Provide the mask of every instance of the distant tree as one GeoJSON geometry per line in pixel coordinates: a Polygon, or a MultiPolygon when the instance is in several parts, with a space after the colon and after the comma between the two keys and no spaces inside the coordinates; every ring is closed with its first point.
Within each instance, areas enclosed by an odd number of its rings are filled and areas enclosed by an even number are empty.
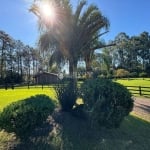
{"type": "Polygon", "coordinates": [[[7,55],[6,55],[8,51],[12,45],[12,43],[13,39],[6,33],[4,31],[0,31],[0,78],[3,79],[4,79],[4,74],[5,76],[6,69],[7,55]]]}
{"type": "MultiPolygon", "coordinates": [[[[3,84],[7,82],[9,77],[9,83],[11,78],[12,86],[14,82],[17,82],[13,80],[15,79],[16,81],[16,78],[13,78],[14,74],[16,74],[15,77],[20,76],[17,78],[22,78],[21,79],[22,82],[24,77],[26,80],[26,81],[31,79],[31,75],[36,73],[37,71],[38,73],[39,63],[39,57],[38,50],[32,47],[24,45],[20,40],[16,40],[3,31],[0,31],[0,83],[3,84]]],[[[20,81],[20,79],[17,80],[20,81]]]]}
{"type": "Polygon", "coordinates": [[[118,57],[116,57],[118,61],[117,64],[120,68],[126,68],[127,58],[128,53],[127,51],[129,47],[128,46],[129,41],[129,37],[126,33],[122,32],[120,33],[115,37],[115,41],[116,45],[114,48],[115,48],[116,56],[118,57]]]}
{"type": "Polygon", "coordinates": [[[142,64],[142,69],[145,70],[146,68],[146,66],[150,65],[150,36],[148,32],[144,32],[142,33],[141,33],[139,37],[140,43],[139,42],[140,46],[139,44],[138,56],[141,58],[142,62],[141,60],[142,64]]]}
{"type": "Polygon", "coordinates": [[[16,55],[16,59],[17,71],[21,76],[23,79],[23,55],[24,45],[20,40],[16,40],[15,43],[16,55]]]}

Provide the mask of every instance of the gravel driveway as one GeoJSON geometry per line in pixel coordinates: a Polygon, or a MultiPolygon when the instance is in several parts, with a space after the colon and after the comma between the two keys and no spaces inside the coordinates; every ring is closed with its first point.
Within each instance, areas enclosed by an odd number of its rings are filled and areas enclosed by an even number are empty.
{"type": "Polygon", "coordinates": [[[134,97],[134,105],[133,112],[132,113],[136,115],[136,116],[144,119],[150,122],[150,98],[136,97],[134,97]]]}

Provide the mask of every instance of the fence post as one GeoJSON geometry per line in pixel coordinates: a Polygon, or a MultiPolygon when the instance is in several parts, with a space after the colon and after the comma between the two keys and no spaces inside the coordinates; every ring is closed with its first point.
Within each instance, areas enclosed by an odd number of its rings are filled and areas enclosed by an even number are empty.
{"type": "Polygon", "coordinates": [[[140,97],[142,94],[141,85],[140,87],[139,85],[139,91],[140,97]]]}

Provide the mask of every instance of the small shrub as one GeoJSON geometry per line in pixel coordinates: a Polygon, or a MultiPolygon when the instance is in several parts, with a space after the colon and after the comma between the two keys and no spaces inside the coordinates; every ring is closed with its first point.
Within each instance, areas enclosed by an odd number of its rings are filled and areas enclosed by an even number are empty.
{"type": "Polygon", "coordinates": [[[99,124],[100,126],[104,126],[109,128],[118,127],[125,116],[127,116],[132,109],[133,107],[133,101],[131,97],[131,95],[125,87],[119,84],[106,79],[90,79],[92,80],[88,80],[81,85],[81,90],[82,96],[84,103],[85,110],[88,114],[90,117],[92,123],[95,122],[99,124]]]}
{"type": "Polygon", "coordinates": [[[16,102],[11,104],[5,108],[4,109],[0,116],[0,127],[4,129],[9,132],[15,132],[18,136],[22,137],[28,135],[34,128],[42,123],[46,120],[47,116],[53,112],[55,106],[53,102],[48,96],[44,95],[38,95],[31,97],[21,101],[16,102]]]}
{"type": "Polygon", "coordinates": [[[136,72],[131,72],[129,76],[132,78],[134,78],[138,77],[138,73],[136,72]]]}
{"type": "Polygon", "coordinates": [[[118,69],[116,72],[116,77],[122,77],[120,78],[129,77],[130,74],[127,70],[123,69],[118,69]]]}
{"type": "Polygon", "coordinates": [[[139,77],[147,77],[147,73],[145,72],[141,72],[139,75],[139,77]]]}
{"type": "Polygon", "coordinates": [[[55,89],[56,93],[56,97],[58,100],[61,106],[61,109],[64,111],[71,111],[76,102],[78,95],[78,91],[76,81],[75,81],[72,79],[71,79],[67,82],[62,81],[62,83],[58,84],[55,89]]]}

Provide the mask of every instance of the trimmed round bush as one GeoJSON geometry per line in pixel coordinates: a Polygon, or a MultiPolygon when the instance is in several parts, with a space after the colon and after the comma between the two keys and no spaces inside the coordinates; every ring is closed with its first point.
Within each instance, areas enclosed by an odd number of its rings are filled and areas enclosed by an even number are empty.
{"type": "Polygon", "coordinates": [[[104,126],[110,128],[119,127],[120,124],[124,117],[128,115],[132,110],[133,106],[133,100],[130,93],[125,87],[120,84],[110,81],[112,80],[102,79],[92,79],[85,81],[81,86],[81,95],[84,102],[85,107],[84,105],[85,110],[90,117],[92,123],[96,122],[100,126],[104,126]]]}
{"type": "Polygon", "coordinates": [[[45,121],[49,114],[53,114],[52,113],[55,107],[54,103],[48,96],[44,95],[38,95],[16,102],[15,102],[7,106],[0,115],[0,127],[4,129],[9,132],[15,132],[18,136],[23,137],[27,135],[36,127],[41,124],[45,121]]]}

